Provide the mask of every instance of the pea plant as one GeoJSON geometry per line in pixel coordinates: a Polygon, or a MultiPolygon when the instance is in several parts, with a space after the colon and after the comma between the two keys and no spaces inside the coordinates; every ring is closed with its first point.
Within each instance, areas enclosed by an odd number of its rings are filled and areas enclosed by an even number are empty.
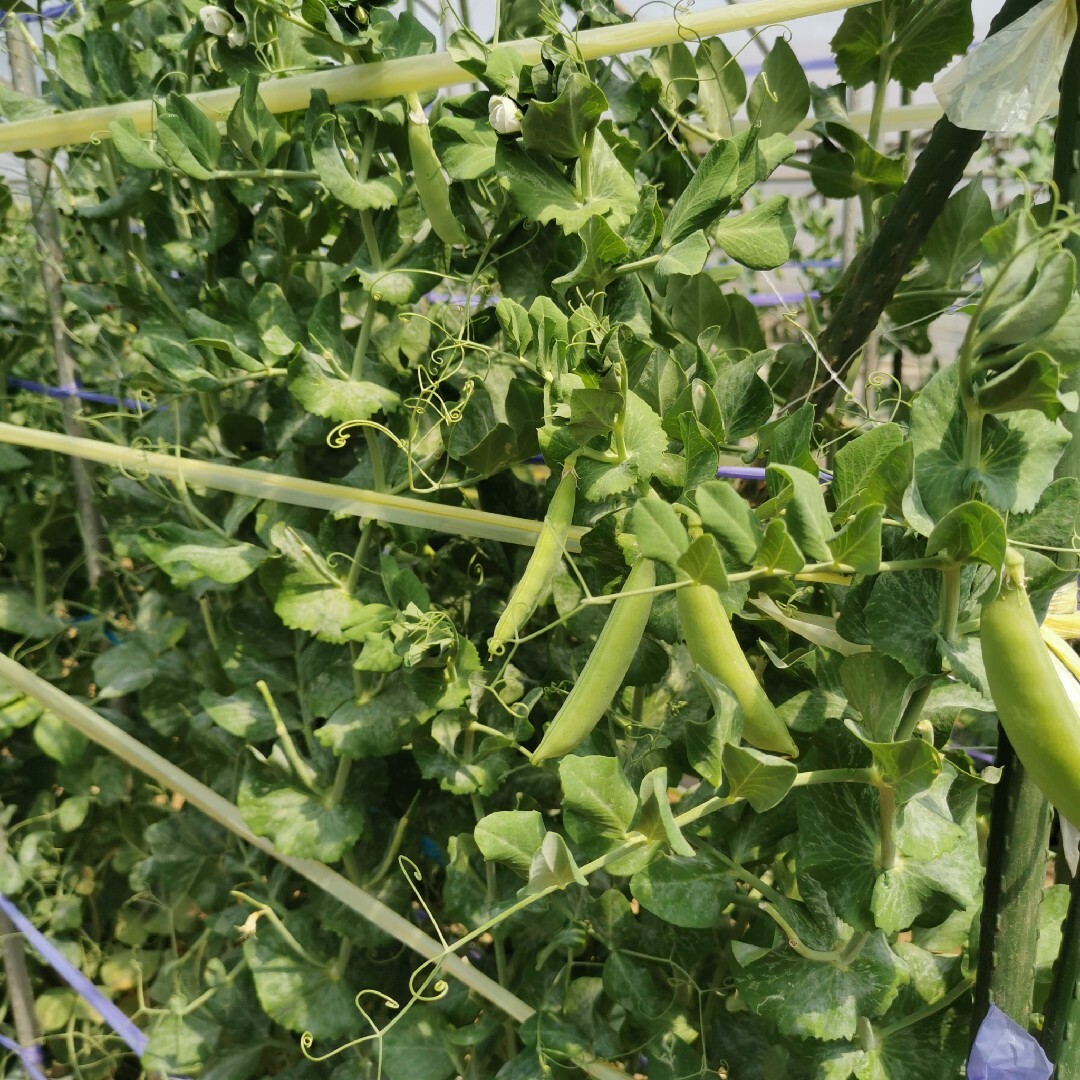
{"type": "Polygon", "coordinates": [[[0,402],[4,558],[0,566],[0,887],[150,1039],[138,1058],[44,966],[30,960],[38,1027],[56,1076],[525,1080],[556,1075],[896,1080],[959,1075],[991,1004],[1038,1037],[1064,1076],[1075,1045],[1075,935],[1065,827],[1051,829],[1051,807],[1080,822],[1080,665],[1072,652],[1080,478],[1071,444],[1080,352],[1075,250],[1080,225],[1066,186],[1032,180],[998,212],[978,176],[951,193],[876,313],[892,346],[926,354],[936,318],[964,320],[956,354],[936,355],[932,378],[860,407],[826,348],[832,311],[885,271],[866,257],[912,189],[902,149],[884,146],[888,87],[926,84],[972,41],[967,5],[896,0],[850,9],[832,45],[844,85],[875,87],[864,134],[837,87],[812,87],[783,32],[748,85],[740,56],[678,9],[659,47],[613,4],[501,2],[490,42],[472,31],[466,11],[442,13],[457,86],[434,93],[421,76],[442,61],[424,10],[313,0],[126,5],[93,1],[39,27],[9,12],[8,48],[33,58],[43,85],[0,89],[0,145],[19,146],[45,181],[32,203],[0,187],[6,395],[0,402]],[[746,295],[824,223],[768,185],[783,164],[804,168],[819,195],[861,207],[863,249],[822,301],[764,316],[746,295]],[[79,405],[39,394],[60,335],[90,396],[79,405]],[[375,71],[376,91],[357,98],[346,78],[375,71]],[[73,461],[89,473],[93,504],[79,500],[73,461]],[[272,94],[303,75],[302,105],[272,94]]]}

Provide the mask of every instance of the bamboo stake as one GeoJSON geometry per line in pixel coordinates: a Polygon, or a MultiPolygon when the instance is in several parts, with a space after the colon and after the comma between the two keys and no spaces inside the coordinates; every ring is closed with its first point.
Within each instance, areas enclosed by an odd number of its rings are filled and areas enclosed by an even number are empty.
{"type": "MultiPolygon", "coordinates": [[[[648,49],[861,6],[873,0],[757,0],[715,10],[667,19],[600,27],[580,32],[573,37],[579,58],[587,60],[648,49]]],[[[455,64],[447,52],[437,54],[340,67],[260,83],[260,95],[272,114],[303,110],[308,106],[312,89],[325,90],[332,104],[395,97],[408,93],[423,93],[469,81],[471,77],[455,64]]],[[[129,116],[138,131],[149,132],[154,127],[155,101],[141,100],[0,125],[0,153],[52,148],[107,138],[110,120],[129,116]]],[[[224,122],[239,94],[238,87],[193,93],[188,98],[215,121],[224,122]]],[[[528,65],[540,61],[542,38],[528,38],[509,43],[528,65]]]]}
{"type": "Polygon", "coordinates": [[[999,725],[996,763],[1003,771],[992,797],[983,902],[970,1037],[975,1037],[991,1002],[1024,1028],[1030,1023],[1039,931],[1039,920],[1047,867],[1051,813],[1049,803],[1018,760],[1003,729],[999,725]]]}
{"type": "MultiPolygon", "coordinates": [[[[75,386],[79,381],[79,368],[72,349],[64,319],[61,270],[64,260],[57,214],[49,198],[51,161],[35,153],[25,161],[25,170],[40,254],[40,274],[48,312],[55,366],[60,387],[75,386]]],[[[95,505],[92,479],[84,462],[75,458],[71,463],[75,492],[76,515],[81,536],[88,580],[92,589],[101,577],[102,525],[95,505]]],[[[38,92],[35,63],[28,43],[17,28],[7,30],[6,36],[13,86],[21,94],[36,97],[38,92]]],[[[79,400],[74,395],[63,398],[62,405],[63,426],[69,436],[78,437],[84,434],[79,400]]]]}
{"type": "MultiPolygon", "coordinates": [[[[282,854],[266,839],[253,833],[232,803],[83,704],[8,657],[0,653],[0,678],[34,699],[78,731],[126,763],[184,797],[186,801],[233,834],[296,872],[426,959],[438,961],[442,970],[458,979],[520,1024],[529,1019],[536,1010],[455,954],[444,955],[443,945],[373,896],[321,862],[282,854]]],[[[626,1080],[625,1073],[585,1052],[577,1063],[596,1080],[626,1080]]]]}
{"type": "MultiPolygon", "coordinates": [[[[0,442],[55,452],[136,472],[141,471],[191,485],[403,525],[426,528],[436,532],[534,546],[542,528],[542,522],[468,508],[426,502],[419,499],[273,473],[211,463],[50,432],[0,423],[0,442]]],[[[586,530],[575,526],[567,537],[567,550],[572,553],[580,551],[580,541],[586,530]]]]}

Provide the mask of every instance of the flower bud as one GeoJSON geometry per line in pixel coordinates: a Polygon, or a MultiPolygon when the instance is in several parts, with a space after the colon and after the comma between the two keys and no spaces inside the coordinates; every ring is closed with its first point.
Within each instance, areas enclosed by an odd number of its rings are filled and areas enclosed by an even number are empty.
{"type": "Polygon", "coordinates": [[[209,4],[199,8],[198,16],[204,28],[209,33],[221,37],[229,35],[235,28],[236,22],[232,15],[224,9],[215,5],[209,4]]]}
{"type": "Polygon", "coordinates": [[[511,98],[500,95],[493,95],[489,101],[489,122],[492,128],[499,134],[511,134],[521,131],[522,112],[511,98]]]}

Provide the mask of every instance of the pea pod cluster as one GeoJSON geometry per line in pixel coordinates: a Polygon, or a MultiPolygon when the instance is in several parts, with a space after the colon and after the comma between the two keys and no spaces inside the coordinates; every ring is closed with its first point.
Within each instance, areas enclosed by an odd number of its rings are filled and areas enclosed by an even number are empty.
{"type": "Polygon", "coordinates": [[[488,642],[489,655],[495,657],[503,652],[507,644],[516,638],[536,609],[550,586],[564,553],[567,536],[572,523],[576,499],[576,477],[570,464],[565,469],[545,516],[542,528],[524,573],[514,587],[492,635],[488,642]]]}
{"type": "Polygon", "coordinates": [[[678,611],[684,638],[691,657],[698,666],[730,688],[739,704],[744,716],[743,736],[746,741],[763,750],[797,756],[798,750],[788,731],[753,672],[736,638],[727,613],[716,590],[705,584],[692,584],[679,589],[677,593],[678,611]]]}
{"type": "Polygon", "coordinates": [[[1070,822],[1080,822],[1080,720],[1055,670],[1023,583],[1023,558],[1011,549],[1007,557],[1005,579],[997,596],[983,607],[980,628],[983,658],[991,694],[1000,722],[1022,764],[1048,799],[1070,822]]]}
{"type": "Polygon", "coordinates": [[[609,707],[625,677],[642,638],[652,607],[652,595],[649,591],[655,584],[655,565],[650,559],[639,558],[633,567],[580,675],[559,711],[547,729],[540,744],[530,757],[534,764],[564,755],[574,749],[590,734],[609,707]]]}

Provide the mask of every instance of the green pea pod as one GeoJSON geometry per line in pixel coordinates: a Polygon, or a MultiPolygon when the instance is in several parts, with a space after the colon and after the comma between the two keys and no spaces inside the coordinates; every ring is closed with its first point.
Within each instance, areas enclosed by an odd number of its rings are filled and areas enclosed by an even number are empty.
{"type": "Polygon", "coordinates": [[[576,477],[571,467],[566,467],[545,516],[542,528],[524,573],[513,589],[502,614],[488,643],[489,655],[493,657],[502,653],[507,643],[515,639],[534,612],[550,586],[565,550],[566,539],[572,522],[576,499],[576,477]]]}
{"type": "MultiPolygon", "coordinates": [[[[614,603],[610,614],[581,673],[559,711],[547,729],[539,746],[532,754],[533,764],[564,755],[574,749],[590,734],[609,707],[629,668],[644,632],[652,606],[652,593],[633,595],[622,595],[614,603]]],[[[651,560],[640,558],[631,570],[621,591],[625,594],[651,589],[655,584],[655,567],[651,560]]]]}
{"type": "Polygon", "coordinates": [[[1071,822],[1080,822],[1080,720],[1056,672],[1023,584],[1023,558],[1010,549],[1007,556],[1005,580],[997,597],[983,607],[981,621],[982,652],[990,690],[1001,723],[1021,763],[1049,801],[1071,822]]]}
{"type": "Polygon", "coordinates": [[[736,638],[727,613],[716,590],[709,585],[695,584],[677,590],[677,603],[682,630],[691,657],[698,666],[730,688],[742,710],[744,719],[743,736],[746,741],[763,750],[797,756],[798,750],[787,729],[758,682],[736,638]]]}
{"type": "Polygon", "coordinates": [[[447,244],[462,245],[466,243],[466,233],[454,214],[449,201],[449,186],[443,173],[441,164],[433,146],[427,118],[416,94],[408,94],[406,98],[408,109],[408,143],[415,176],[415,182],[420,201],[435,233],[447,244]]]}

